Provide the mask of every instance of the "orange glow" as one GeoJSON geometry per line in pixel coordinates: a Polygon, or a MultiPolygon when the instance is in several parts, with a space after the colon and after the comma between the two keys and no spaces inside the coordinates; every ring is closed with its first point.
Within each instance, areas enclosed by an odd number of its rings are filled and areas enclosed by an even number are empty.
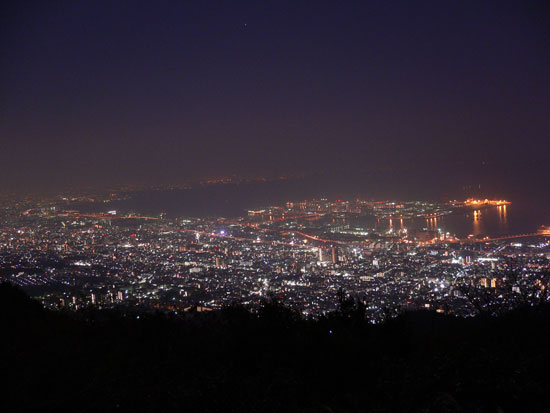
{"type": "Polygon", "coordinates": [[[483,199],[485,200],[469,198],[464,202],[465,207],[466,206],[479,206],[483,205],[494,206],[506,205],[511,204],[511,202],[506,200],[493,200],[483,199]]]}

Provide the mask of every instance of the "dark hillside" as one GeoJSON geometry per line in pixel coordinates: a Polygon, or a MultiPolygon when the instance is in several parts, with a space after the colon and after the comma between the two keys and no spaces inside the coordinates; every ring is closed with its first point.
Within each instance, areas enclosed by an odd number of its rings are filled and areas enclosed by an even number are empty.
{"type": "Polygon", "coordinates": [[[519,309],[498,318],[460,319],[428,312],[406,313],[381,325],[369,325],[358,305],[343,306],[341,311],[319,320],[304,320],[294,311],[275,302],[267,302],[257,314],[238,306],[211,313],[187,313],[181,317],[159,314],[130,313],[126,311],[89,311],[85,313],[66,313],[46,311],[16,288],[4,283],[0,287],[0,306],[2,374],[7,379],[2,388],[2,403],[12,411],[137,411],[242,412],[251,411],[362,412],[407,411],[440,412],[481,412],[548,411],[550,349],[550,308],[546,306],[519,309]]]}

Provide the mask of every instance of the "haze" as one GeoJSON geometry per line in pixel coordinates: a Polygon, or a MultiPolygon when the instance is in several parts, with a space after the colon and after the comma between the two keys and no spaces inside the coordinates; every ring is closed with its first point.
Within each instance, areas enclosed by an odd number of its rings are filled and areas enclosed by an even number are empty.
{"type": "Polygon", "coordinates": [[[415,2],[183,2],[167,1],[133,2],[92,1],[22,2],[2,6],[0,30],[0,94],[0,189],[9,190],[57,189],[73,185],[172,184],[188,178],[221,175],[269,175],[312,173],[343,176],[384,185],[444,188],[446,181],[457,187],[479,175],[481,166],[488,167],[494,184],[499,176],[517,186],[543,187],[548,181],[550,68],[549,15],[545,2],[445,2],[437,1],[415,2]]]}

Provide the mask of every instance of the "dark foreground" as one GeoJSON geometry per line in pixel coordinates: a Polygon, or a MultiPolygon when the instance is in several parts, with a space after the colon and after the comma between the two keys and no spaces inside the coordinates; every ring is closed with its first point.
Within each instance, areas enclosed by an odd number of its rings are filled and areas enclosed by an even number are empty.
{"type": "Polygon", "coordinates": [[[182,319],[163,315],[105,311],[66,314],[47,311],[16,288],[3,283],[0,287],[0,344],[3,384],[0,411],[112,411],[249,412],[383,412],[387,411],[472,412],[548,411],[550,390],[550,307],[542,306],[519,309],[498,318],[459,319],[427,312],[406,313],[381,325],[371,326],[363,317],[362,307],[349,302],[342,304],[340,311],[318,321],[303,320],[296,313],[276,303],[266,303],[257,315],[243,308],[233,307],[217,313],[187,313],[182,319]]]}

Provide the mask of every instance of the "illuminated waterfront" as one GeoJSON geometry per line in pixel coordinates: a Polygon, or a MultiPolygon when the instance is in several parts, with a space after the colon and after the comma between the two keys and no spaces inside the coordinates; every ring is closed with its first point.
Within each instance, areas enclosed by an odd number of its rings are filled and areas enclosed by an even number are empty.
{"type": "MultiPolygon", "coordinates": [[[[261,205],[243,211],[237,216],[172,217],[163,212],[140,210],[134,200],[147,200],[141,193],[119,191],[97,195],[88,194],[31,199],[5,204],[0,244],[2,249],[1,278],[21,286],[51,307],[77,309],[91,305],[108,307],[119,305],[180,311],[195,305],[214,310],[235,302],[257,306],[266,295],[275,294],[307,314],[318,315],[335,308],[337,292],[342,289],[369,302],[369,313],[373,320],[381,320],[387,307],[452,309],[455,314],[470,315],[474,311],[462,294],[463,285],[509,285],[509,269],[520,269],[525,257],[532,264],[524,282],[533,282],[550,267],[550,245],[545,234],[536,231],[548,221],[540,220],[535,213],[521,213],[521,204],[470,206],[462,202],[349,200],[320,198],[261,205]],[[531,233],[519,242],[498,237],[531,233]],[[79,212],[85,205],[94,207],[98,212],[79,212]]],[[[201,199],[192,190],[186,189],[187,204],[179,206],[181,212],[201,199]]],[[[512,306],[515,292],[507,287],[497,292],[512,306]]],[[[216,208],[235,207],[227,199],[216,208]]],[[[171,191],[172,196],[182,193],[171,191]]]]}
{"type": "MultiPolygon", "coordinates": [[[[283,204],[288,200],[303,201],[301,194],[311,199],[313,193],[318,198],[322,198],[323,191],[315,190],[293,183],[261,183],[238,185],[212,185],[205,187],[172,190],[138,191],[122,199],[113,201],[106,204],[85,202],[71,206],[83,212],[106,212],[111,209],[117,210],[122,214],[133,212],[139,215],[158,215],[164,212],[168,218],[185,217],[217,217],[236,218],[245,214],[248,209],[283,204]]],[[[406,218],[380,219],[373,215],[367,215],[356,219],[355,223],[368,227],[374,227],[381,231],[392,228],[443,230],[464,239],[470,235],[495,237],[536,232],[539,226],[550,223],[550,200],[528,200],[518,197],[513,199],[511,204],[489,206],[485,205],[473,206],[456,210],[452,214],[421,218],[406,218]]]]}
{"type": "Polygon", "coordinates": [[[455,234],[460,238],[465,238],[470,235],[479,236],[499,237],[509,235],[529,233],[535,233],[541,225],[548,221],[548,209],[543,207],[535,208],[528,207],[520,201],[514,202],[510,205],[494,206],[482,209],[474,209],[462,211],[458,211],[450,215],[434,218],[422,220],[413,220],[405,221],[404,226],[412,228],[420,228],[424,227],[432,229],[440,228],[441,230],[455,234]]]}
{"type": "Polygon", "coordinates": [[[535,232],[544,220],[544,211],[539,211],[539,214],[532,214],[523,211],[522,205],[511,204],[513,205],[494,206],[482,209],[476,209],[457,211],[453,214],[430,218],[421,218],[380,221],[376,227],[381,230],[394,226],[398,223],[398,228],[439,230],[455,234],[460,238],[467,238],[470,234],[476,237],[487,236],[492,237],[535,232]]]}

